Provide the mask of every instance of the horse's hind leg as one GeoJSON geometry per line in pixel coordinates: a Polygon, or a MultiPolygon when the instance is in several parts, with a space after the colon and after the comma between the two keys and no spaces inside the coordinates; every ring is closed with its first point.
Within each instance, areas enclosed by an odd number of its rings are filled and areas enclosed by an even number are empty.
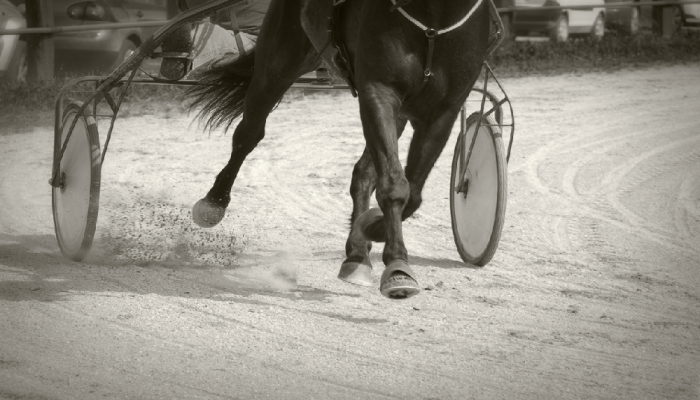
{"type": "Polygon", "coordinates": [[[210,117],[209,121],[215,125],[224,123],[221,116],[237,115],[231,111],[242,104],[222,104],[222,99],[232,99],[231,92],[237,90],[245,91],[242,119],[234,131],[232,142],[232,151],[229,161],[217,176],[213,185],[205,197],[196,204],[193,210],[193,220],[202,227],[212,227],[220,222],[230,201],[230,192],[244,160],[264,137],[266,121],[269,114],[298,76],[313,69],[320,62],[315,51],[300,25],[294,18],[299,15],[299,2],[272,2],[254,52],[255,59],[253,76],[247,78],[222,70],[216,71],[212,74],[214,82],[228,83],[228,85],[211,85],[203,88],[199,102],[210,117]],[[246,78],[249,84],[245,90],[246,78]],[[217,80],[217,76],[225,78],[217,80]]]}
{"type": "Polygon", "coordinates": [[[230,193],[234,182],[245,159],[265,136],[265,126],[268,115],[291,84],[286,85],[276,81],[274,85],[268,84],[262,84],[254,79],[246,95],[243,117],[234,132],[232,140],[232,149],[230,157],[227,163],[217,176],[213,185],[205,197],[197,202],[193,209],[193,218],[195,223],[202,227],[212,227],[219,223],[224,216],[226,208],[230,201],[230,193]]]}
{"type": "MultiPolygon", "coordinates": [[[[346,258],[341,267],[338,277],[342,280],[355,284],[366,286],[372,286],[372,267],[369,256],[372,244],[361,231],[359,225],[354,222],[369,209],[370,198],[375,189],[377,176],[373,162],[366,147],[361,157],[355,165],[353,172],[350,191],[353,202],[353,208],[351,216],[351,229],[346,244],[346,258]]],[[[397,138],[401,135],[407,122],[406,118],[400,118],[397,122],[397,138]]],[[[385,231],[382,223],[382,233],[385,231]]]]}

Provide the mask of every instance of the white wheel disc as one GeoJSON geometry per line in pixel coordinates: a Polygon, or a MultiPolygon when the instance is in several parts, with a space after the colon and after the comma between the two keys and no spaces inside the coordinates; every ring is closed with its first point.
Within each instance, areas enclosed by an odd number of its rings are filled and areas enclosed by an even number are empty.
{"type": "MultiPolygon", "coordinates": [[[[79,104],[71,103],[66,109],[63,114],[60,143],[62,147],[74,120],[77,120],[60,163],[59,178],[61,182],[60,187],[52,187],[52,201],[55,231],[59,247],[64,256],[77,261],[81,261],[90,249],[95,231],[99,204],[100,170],[101,155],[96,124],[92,117],[78,114],[79,104]]],[[[59,150],[54,156],[58,158],[59,150]]]]}
{"type": "Polygon", "coordinates": [[[464,164],[480,115],[476,113],[467,119],[465,135],[458,140],[452,165],[451,188],[450,200],[453,232],[458,251],[465,262],[482,266],[489,262],[497,248],[505,215],[506,195],[506,165],[505,154],[499,130],[490,117],[479,129],[466,170],[466,185],[460,184],[463,178],[464,164]]]}

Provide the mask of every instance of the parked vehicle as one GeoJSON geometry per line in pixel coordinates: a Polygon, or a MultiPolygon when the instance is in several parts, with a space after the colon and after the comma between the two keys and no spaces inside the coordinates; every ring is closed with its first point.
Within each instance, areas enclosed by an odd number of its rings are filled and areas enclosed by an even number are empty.
{"type": "Polygon", "coordinates": [[[599,6],[604,5],[604,0],[496,0],[496,7],[525,7],[529,9],[501,13],[501,17],[505,25],[509,26],[508,34],[512,36],[547,35],[552,41],[562,42],[568,40],[569,36],[589,36],[595,38],[603,37],[605,29],[605,9],[599,6]],[[550,6],[590,6],[590,8],[580,9],[541,9],[550,6]]]}
{"type": "MultiPolygon", "coordinates": [[[[68,32],[55,34],[55,64],[57,73],[83,73],[111,71],[136,50],[158,27],[147,27],[106,29],[92,31],[68,32]]],[[[167,21],[167,11],[166,0],[98,0],[94,1],[56,0],[53,2],[54,12],[54,25],[59,26],[90,25],[122,22],[167,21]]],[[[158,70],[156,66],[151,65],[148,69],[158,70]]]]}
{"type": "MultiPolygon", "coordinates": [[[[607,8],[606,19],[605,23],[608,27],[621,30],[629,34],[636,34],[642,29],[651,29],[653,23],[651,6],[646,6],[642,7],[634,7],[612,8],[607,8]]],[[[610,4],[626,2],[628,0],[606,0],[606,4],[610,4]]]]}
{"type": "MultiPolygon", "coordinates": [[[[639,7],[607,8],[606,16],[606,25],[612,28],[620,29],[630,34],[635,34],[642,30],[646,30],[650,29],[658,33],[661,32],[662,9],[649,6],[641,6],[639,7]]],[[[679,5],[670,6],[673,24],[671,28],[671,34],[676,34],[685,26],[700,26],[700,4],[681,4],[679,5]]],[[[628,1],[626,0],[606,0],[606,4],[612,4],[628,1]]]]}
{"type": "Polygon", "coordinates": [[[682,4],[683,14],[683,22],[684,26],[700,27],[700,4],[682,4]]]}
{"type": "MultiPolygon", "coordinates": [[[[14,80],[25,81],[27,73],[26,48],[26,43],[20,37],[20,35],[2,35],[0,38],[0,80],[14,80]]],[[[20,29],[26,27],[26,21],[20,9],[8,0],[0,0],[0,29],[20,29]]]]}

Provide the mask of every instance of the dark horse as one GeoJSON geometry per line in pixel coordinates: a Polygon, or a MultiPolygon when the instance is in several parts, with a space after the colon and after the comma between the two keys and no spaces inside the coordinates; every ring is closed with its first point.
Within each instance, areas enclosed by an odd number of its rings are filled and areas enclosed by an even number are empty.
{"type": "Polygon", "coordinates": [[[235,118],[243,116],[234,133],[231,157],[206,196],[194,206],[193,215],[195,222],[204,227],[214,226],[221,220],[229,203],[232,186],[244,160],[264,137],[267,116],[298,77],[319,67],[323,59],[336,73],[349,74],[349,81],[356,89],[366,146],[354,168],[350,190],[353,202],[352,225],[346,244],[346,257],[338,277],[354,284],[371,285],[370,241],[385,241],[382,260],[386,266],[380,285],[381,294],[391,298],[407,298],[421,291],[408,263],[408,255],[402,235],[402,221],[413,215],[422,203],[421,193],[427,178],[448,139],[461,107],[479,76],[489,45],[492,26],[488,0],[397,0],[348,0],[335,5],[332,0],[273,0],[266,16],[254,51],[232,63],[210,71],[192,91],[195,98],[193,107],[199,108],[209,128],[220,126],[229,127],[235,118]],[[414,130],[405,171],[399,160],[397,142],[409,120],[414,130]],[[370,197],[375,189],[380,210],[369,210],[370,197]],[[338,53],[345,55],[345,68],[341,68],[338,53]],[[336,45],[345,47],[347,51],[337,52],[336,45]],[[334,22],[329,34],[329,20],[334,22]]]}

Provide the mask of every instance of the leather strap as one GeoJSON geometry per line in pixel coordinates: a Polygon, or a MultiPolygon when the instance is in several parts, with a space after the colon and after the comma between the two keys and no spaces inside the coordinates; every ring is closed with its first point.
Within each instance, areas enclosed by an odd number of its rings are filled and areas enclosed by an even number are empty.
{"type": "Polygon", "coordinates": [[[399,8],[403,7],[409,4],[412,0],[398,0],[390,9],[392,12],[399,8]]]}
{"type": "Polygon", "coordinates": [[[434,50],[434,42],[437,35],[436,31],[432,29],[426,29],[425,33],[428,40],[428,48],[425,66],[424,71],[424,75],[423,84],[426,84],[432,75],[431,69],[432,65],[434,50]]]}
{"type": "Polygon", "coordinates": [[[231,27],[234,33],[234,35],[239,52],[240,57],[246,56],[247,53],[244,47],[244,45],[240,35],[240,31],[234,7],[229,7],[228,10],[230,18],[231,23],[231,27]]]}
{"type": "Polygon", "coordinates": [[[425,30],[425,34],[428,40],[428,46],[424,70],[423,75],[423,79],[418,89],[407,98],[404,102],[404,106],[411,103],[418,95],[422,92],[429,82],[433,74],[431,69],[433,60],[435,37],[439,34],[433,29],[429,28],[425,30]]]}

